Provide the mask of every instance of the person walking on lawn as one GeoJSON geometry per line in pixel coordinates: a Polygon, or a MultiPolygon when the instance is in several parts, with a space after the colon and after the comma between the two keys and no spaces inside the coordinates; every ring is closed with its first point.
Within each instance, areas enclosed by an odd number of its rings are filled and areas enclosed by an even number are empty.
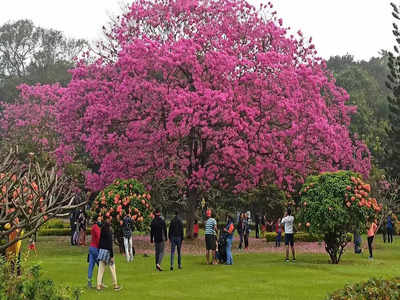
{"type": "Polygon", "coordinates": [[[288,208],[286,213],[284,217],[281,221],[281,224],[284,224],[285,236],[286,256],[286,262],[289,262],[289,245],[290,245],[292,253],[292,260],[294,263],[295,259],[294,236],[293,230],[294,216],[291,215],[291,208],[288,208]]]}
{"type": "Polygon", "coordinates": [[[372,245],[376,231],[377,231],[377,221],[375,220],[369,224],[369,228],[367,233],[368,237],[368,243],[369,255],[370,253],[369,259],[373,259],[373,254],[372,245]]]}
{"type": "Polygon", "coordinates": [[[94,218],[95,223],[93,225],[91,229],[91,242],[89,248],[88,260],[89,264],[88,269],[88,287],[92,289],[92,281],[93,271],[96,263],[98,266],[98,258],[99,246],[101,230],[102,223],[102,219],[99,215],[97,218],[94,218]]]}
{"type": "Polygon", "coordinates": [[[123,219],[122,229],[123,235],[124,246],[125,250],[125,254],[127,262],[129,262],[133,261],[134,256],[133,255],[132,234],[133,224],[132,219],[130,214],[127,214],[123,219]]]}
{"type": "Polygon", "coordinates": [[[97,280],[97,285],[96,289],[99,291],[105,288],[102,282],[103,277],[106,266],[108,265],[111,272],[112,279],[115,292],[118,291],[122,288],[117,284],[117,277],[116,273],[114,257],[113,248],[113,238],[111,228],[111,223],[112,219],[110,215],[106,219],[105,223],[102,227],[101,230],[99,246],[99,252],[98,256],[99,264],[97,280]]]}
{"type": "Polygon", "coordinates": [[[178,211],[176,211],[174,217],[171,221],[169,228],[168,237],[170,241],[171,247],[170,266],[170,270],[173,271],[174,266],[174,262],[175,248],[177,249],[178,261],[178,268],[182,270],[181,253],[181,248],[184,237],[184,233],[183,224],[181,220],[178,215],[178,211]]]}
{"type": "Polygon", "coordinates": [[[206,212],[207,220],[205,226],[205,234],[206,254],[206,258],[207,264],[217,264],[216,257],[216,244],[217,226],[217,222],[214,217],[212,212],[209,208],[206,212]],[[212,262],[210,262],[210,250],[212,253],[212,262]]]}
{"type": "Polygon", "coordinates": [[[155,217],[152,221],[151,226],[151,243],[153,243],[154,241],[155,247],[155,259],[156,269],[159,271],[163,271],[161,267],[162,260],[164,255],[164,248],[165,246],[164,241],[168,241],[167,235],[167,231],[165,221],[161,218],[161,214],[159,209],[156,209],[154,213],[155,217]]]}

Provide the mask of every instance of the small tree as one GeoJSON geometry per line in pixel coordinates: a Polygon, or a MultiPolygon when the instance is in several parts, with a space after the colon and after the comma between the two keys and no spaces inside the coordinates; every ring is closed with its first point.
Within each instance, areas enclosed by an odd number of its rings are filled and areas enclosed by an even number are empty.
{"type": "Polygon", "coordinates": [[[0,253],[4,253],[6,249],[20,240],[31,237],[46,221],[52,218],[68,215],[69,211],[84,204],[85,203],[74,203],[75,197],[72,187],[71,181],[65,176],[58,176],[55,169],[47,170],[38,164],[30,162],[25,164],[17,160],[16,152],[11,151],[8,155],[0,164],[0,253]],[[16,238],[9,240],[7,237],[14,231],[20,232],[24,229],[25,235],[18,234],[16,238]]]}
{"type": "Polygon", "coordinates": [[[339,171],[337,172],[328,172],[315,176],[308,177],[300,192],[301,206],[299,218],[305,227],[312,233],[323,235],[325,243],[325,248],[328,253],[333,264],[338,264],[345,248],[348,242],[347,233],[356,230],[365,231],[368,219],[381,210],[381,206],[377,202],[375,198],[370,198],[369,194],[371,191],[370,185],[364,183],[358,174],[350,171],[339,171]]]}
{"type": "Polygon", "coordinates": [[[144,231],[148,230],[151,220],[153,216],[151,206],[149,202],[151,198],[150,194],[146,192],[145,188],[141,183],[134,179],[124,180],[116,179],[114,183],[105,188],[96,198],[92,206],[92,214],[103,216],[112,216],[113,219],[112,224],[114,232],[118,232],[121,225],[123,217],[127,214],[131,214],[135,227],[139,231],[144,231]]]}

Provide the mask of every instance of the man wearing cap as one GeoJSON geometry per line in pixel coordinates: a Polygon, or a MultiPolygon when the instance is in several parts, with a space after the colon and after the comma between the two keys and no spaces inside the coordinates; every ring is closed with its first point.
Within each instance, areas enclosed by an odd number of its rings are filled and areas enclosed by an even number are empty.
{"type": "Polygon", "coordinates": [[[167,241],[167,231],[165,221],[161,218],[161,214],[159,209],[155,209],[155,217],[152,222],[151,225],[151,242],[152,244],[154,240],[155,246],[155,258],[156,268],[158,271],[162,271],[161,267],[161,263],[164,255],[164,241],[167,241]]]}
{"type": "Polygon", "coordinates": [[[210,251],[212,251],[212,264],[216,264],[216,241],[217,227],[217,223],[210,209],[209,208],[206,212],[207,220],[205,226],[205,234],[206,252],[206,256],[207,264],[211,264],[210,261],[210,251]]]}

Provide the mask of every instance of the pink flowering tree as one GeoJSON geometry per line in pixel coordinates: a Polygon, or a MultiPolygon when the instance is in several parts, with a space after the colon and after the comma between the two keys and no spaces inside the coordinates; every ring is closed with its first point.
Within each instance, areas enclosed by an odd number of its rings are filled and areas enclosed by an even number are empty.
{"type": "Polygon", "coordinates": [[[333,77],[329,74],[310,41],[305,41],[300,31],[298,37],[288,36],[287,30],[273,13],[268,14],[272,7],[261,6],[259,11],[243,0],[209,1],[141,1],[135,2],[110,33],[120,49],[116,57],[111,61],[99,60],[91,64],[81,62],[73,71],[73,78],[57,105],[57,125],[63,141],[57,151],[60,164],[75,160],[76,148],[84,148],[97,167],[86,174],[87,186],[93,190],[101,190],[116,178],[139,178],[149,183],[153,180],[172,177],[177,178],[187,197],[186,205],[188,225],[192,223],[193,213],[199,205],[201,195],[212,187],[239,192],[260,184],[273,183],[290,192],[309,174],[340,169],[351,169],[368,176],[370,165],[368,149],[358,140],[350,137],[348,128],[353,108],[345,105],[348,96],[344,90],[336,86],[333,77]]]}
{"type": "Polygon", "coordinates": [[[50,158],[49,153],[53,151],[57,148],[58,144],[57,134],[55,130],[55,122],[56,118],[55,113],[56,106],[55,105],[63,93],[64,89],[57,84],[53,85],[39,85],[31,86],[24,84],[19,87],[19,97],[13,104],[5,103],[2,104],[2,120],[0,121],[1,131],[1,136],[3,144],[7,148],[11,146],[19,146],[19,155],[25,158],[27,153],[31,152],[35,153],[37,158],[47,162],[50,158]]]}
{"type": "MultiPolygon", "coordinates": [[[[51,92],[57,94],[55,105],[50,107],[58,139],[56,152],[58,163],[64,167],[85,156],[89,171],[85,173],[87,187],[98,192],[117,179],[137,178],[151,186],[154,182],[168,178],[176,180],[185,197],[189,235],[195,212],[203,195],[211,188],[234,192],[241,192],[260,185],[274,184],[290,193],[295,191],[309,174],[340,169],[350,169],[368,176],[370,166],[369,151],[357,138],[349,136],[348,128],[351,114],[356,109],[346,105],[348,94],[336,85],[324,62],[318,57],[313,44],[299,33],[297,37],[290,36],[270,5],[256,9],[243,0],[207,1],[186,1],[136,0],[107,35],[113,42],[112,59],[100,59],[92,63],[81,61],[72,72],[73,79],[61,94],[58,87],[40,92],[41,99],[51,92]]],[[[43,126],[38,126],[34,139],[50,138],[40,135],[43,126]]]]}

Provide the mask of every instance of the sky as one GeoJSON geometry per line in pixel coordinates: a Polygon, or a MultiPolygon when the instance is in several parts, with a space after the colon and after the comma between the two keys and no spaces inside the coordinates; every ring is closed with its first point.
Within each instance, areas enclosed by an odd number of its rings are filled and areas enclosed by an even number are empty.
{"type": "MultiPolygon", "coordinates": [[[[300,29],[308,37],[312,37],[320,56],[327,58],[336,55],[352,54],[357,59],[368,59],[379,54],[380,49],[390,50],[394,42],[392,34],[392,22],[390,0],[272,0],[275,9],[284,22],[284,26],[291,27],[295,33],[300,29]]],[[[93,42],[101,37],[101,27],[108,22],[110,15],[118,15],[121,11],[121,7],[127,0],[17,0],[0,0],[0,24],[10,21],[14,21],[23,18],[31,19],[35,24],[43,27],[57,29],[63,31],[68,37],[83,38],[93,42]]],[[[248,0],[253,4],[260,3],[260,0],[248,0]]]]}

